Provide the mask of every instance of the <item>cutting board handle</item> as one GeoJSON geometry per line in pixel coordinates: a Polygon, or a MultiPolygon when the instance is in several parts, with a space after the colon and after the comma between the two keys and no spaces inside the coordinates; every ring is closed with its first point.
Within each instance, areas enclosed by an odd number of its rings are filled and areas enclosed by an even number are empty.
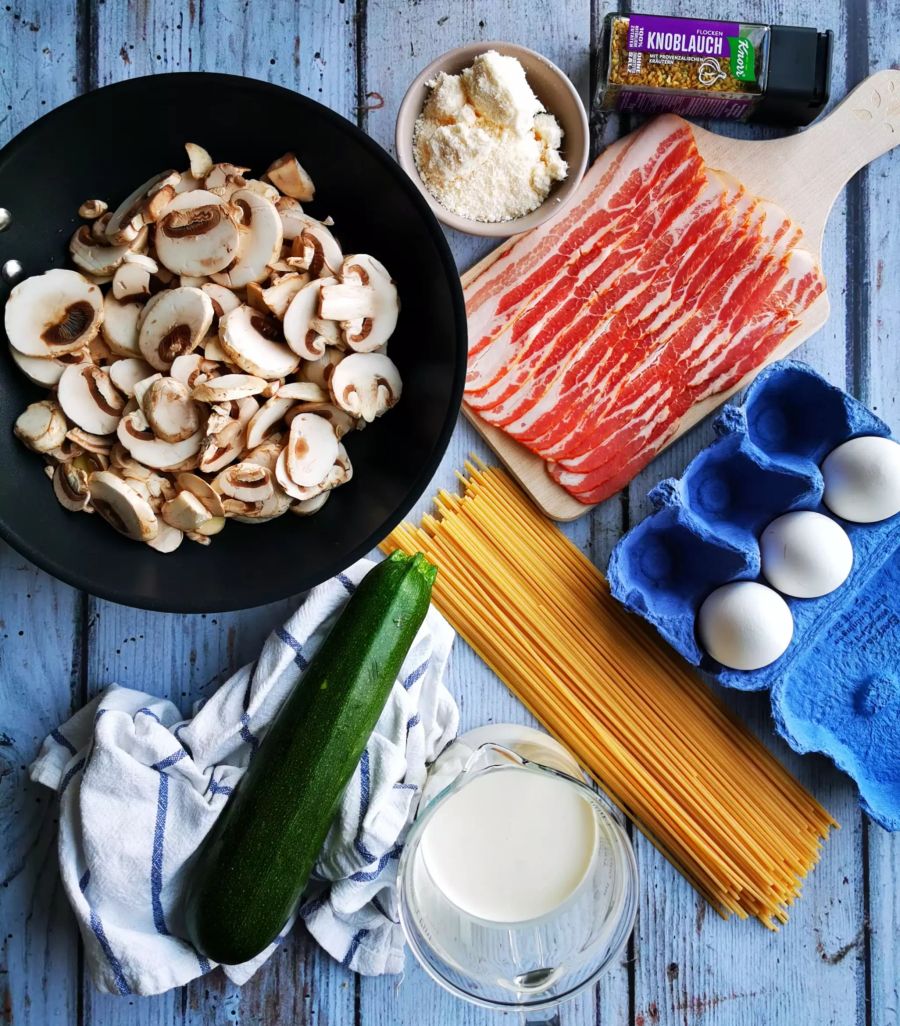
{"type": "Polygon", "coordinates": [[[822,121],[795,137],[801,164],[805,153],[809,160],[815,160],[815,168],[836,196],[857,171],[900,143],[900,70],[889,69],[877,72],[864,80],[822,121]]]}

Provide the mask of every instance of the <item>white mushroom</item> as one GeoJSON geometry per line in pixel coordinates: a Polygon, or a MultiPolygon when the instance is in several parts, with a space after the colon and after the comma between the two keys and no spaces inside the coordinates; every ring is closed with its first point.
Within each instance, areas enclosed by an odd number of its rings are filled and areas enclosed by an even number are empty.
{"type": "Polygon", "coordinates": [[[254,449],[262,443],[266,436],[283,418],[286,413],[294,404],[294,400],[290,398],[281,398],[275,397],[270,399],[260,407],[248,423],[245,443],[247,448],[254,449]]]}
{"type": "Polygon", "coordinates": [[[312,382],[327,390],[334,370],[344,357],[344,353],[333,348],[328,348],[320,358],[314,361],[305,361],[300,368],[299,375],[302,380],[312,382]]]}
{"type": "Polygon", "coordinates": [[[313,277],[329,277],[338,273],[343,262],[343,254],[337,241],[325,225],[320,222],[313,222],[306,227],[298,238],[293,239],[291,250],[292,257],[300,261],[296,266],[301,270],[308,270],[313,277]]]}
{"type": "Polygon", "coordinates": [[[285,241],[291,241],[300,236],[305,228],[314,223],[315,219],[304,213],[301,204],[296,200],[286,196],[282,196],[276,201],[275,205],[282,222],[283,236],[285,241]]]}
{"type": "Polygon", "coordinates": [[[138,324],[147,305],[158,297],[152,297],[144,307],[138,302],[119,302],[110,290],[103,299],[103,322],[101,328],[103,337],[108,346],[116,355],[126,357],[141,357],[138,342],[138,324]]]}
{"type": "Polygon", "coordinates": [[[402,387],[401,379],[394,363],[386,355],[373,353],[354,353],[342,359],[335,369],[329,383],[330,390],[336,404],[353,416],[361,418],[369,423],[392,407],[400,398],[402,387]]]}
{"type": "Polygon", "coordinates": [[[145,360],[158,370],[167,370],[176,357],[191,352],[205,336],[212,323],[213,315],[212,303],[208,296],[198,288],[180,287],[160,294],[149,313],[143,318],[139,332],[139,348],[145,360]]]}
{"type": "Polygon", "coordinates": [[[105,214],[108,209],[108,205],[105,201],[98,199],[91,199],[83,202],[78,210],[78,216],[86,220],[94,220],[105,214]]]}
{"type": "Polygon", "coordinates": [[[103,457],[108,457],[113,444],[113,436],[95,434],[78,427],[73,427],[67,432],[66,437],[75,447],[79,451],[93,454],[103,457]]]}
{"type": "Polygon", "coordinates": [[[239,462],[222,470],[212,482],[212,487],[223,499],[224,508],[228,511],[224,502],[225,498],[235,499],[245,503],[264,502],[274,494],[275,486],[271,472],[263,466],[250,462],[239,462]]]}
{"type": "Polygon", "coordinates": [[[285,423],[289,426],[294,416],[304,413],[314,413],[327,419],[332,425],[339,440],[353,430],[361,430],[365,425],[365,421],[356,418],[330,401],[330,396],[328,401],[321,402],[309,401],[300,402],[285,414],[285,423]]]}
{"type": "Polygon", "coordinates": [[[89,479],[90,498],[92,507],[119,532],[134,540],[149,541],[156,537],[158,530],[157,518],[148,502],[125,482],[110,471],[101,471],[91,475],[89,479]]]}
{"type": "Polygon", "coordinates": [[[323,323],[319,316],[320,293],[325,286],[338,283],[336,278],[322,278],[310,281],[299,289],[291,301],[284,316],[283,323],[284,336],[291,349],[307,361],[314,361],[323,356],[327,346],[339,338],[337,324],[331,330],[323,323]]]}
{"type": "Polygon", "coordinates": [[[217,284],[234,288],[244,287],[249,283],[263,281],[268,273],[268,264],[279,257],[283,236],[281,220],[273,203],[258,193],[248,189],[242,189],[235,192],[230,201],[243,215],[239,226],[240,241],[236,260],[224,270],[210,275],[217,284]]]}
{"type": "Polygon", "coordinates": [[[184,537],[184,533],[168,524],[163,520],[157,518],[157,525],[158,529],[156,537],[147,541],[147,545],[160,552],[166,554],[173,552],[179,547],[184,537]]]}
{"type": "Polygon", "coordinates": [[[156,437],[170,443],[180,442],[195,434],[200,429],[200,417],[198,409],[187,386],[174,378],[167,377],[156,380],[144,394],[141,407],[145,417],[156,437]]]}
{"type": "Polygon", "coordinates": [[[36,452],[47,453],[61,446],[66,441],[67,425],[65,417],[56,402],[48,399],[30,405],[19,415],[14,425],[14,433],[26,446],[36,452]]]}
{"type": "Polygon", "coordinates": [[[190,171],[193,176],[198,179],[205,177],[213,167],[213,162],[208,152],[202,147],[195,143],[187,142],[185,147],[190,163],[190,171]]]}
{"type": "Polygon", "coordinates": [[[295,485],[309,487],[313,486],[322,481],[336,460],[338,453],[338,442],[333,426],[326,420],[314,414],[301,414],[292,420],[286,452],[286,468],[289,478],[295,485]]]}
{"type": "Polygon", "coordinates": [[[395,330],[399,309],[397,290],[384,266],[368,254],[361,254],[345,258],[341,269],[341,284],[327,284],[321,291],[319,313],[322,318],[340,322],[344,341],[355,351],[367,353],[375,351],[385,344],[395,330]]]}
{"type": "Polygon", "coordinates": [[[240,458],[245,462],[252,462],[266,467],[274,473],[277,461],[286,444],[286,434],[279,431],[269,436],[261,443],[243,454],[240,458]]]}
{"type": "Polygon", "coordinates": [[[207,361],[222,364],[226,364],[230,362],[230,358],[223,347],[217,334],[210,334],[201,344],[203,348],[203,354],[207,361]]]}
{"type": "Polygon", "coordinates": [[[265,175],[282,193],[291,198],[305,202],[310,201],[314,198],[315,187],[311,178],[299,162],[293,153],[288,152],[270,165],[265,175]]]}
{"type": "Polygon", "coordinates": [[[97,335],[104,314],[100,289],[78,273],[70,270],[54,269],[43,274],[26,278],[12,289],[5,306],[5,329],[10,344],[23,355],[43,358],[56,357],[82,349],[97,335]]]}
{"type": "Polygon", "coordinates": [[[150,271],[144,267],[132,262],[123,262],[115,271],[112,281],[112,293],[115,299],[122,301],[131,297],[137,297],[150,294],[150,271]]]}
{"type": "Polygon", "coordinates": [[[117,428],[117,437],[134,459],[150,468],[164,470],[176,467],[198,453],[202,440],[202,431],[198,430],[192,435],[185,439],[175,443],[166,442],[155,435],[143,413],[137,410],[122,417],[117,428]]]}
{"type": "Polygon", "coordinates": [[[113,274],[122,263],[129,252],[141,250],[147,243],[147,229],[142,227],[133,240],[117,245],[98,242],[93,236],[89,226],[81,225],[70,239],[69,249],[73,262],[82,270],[95,276],[105,277],[113,274]]]}
{"type": "Polygon", "coordinates": [[[241,374],[227,374],[195,386],[192,394],[194,399],[204,402],[215,403],[239,399],[259,394],[266,388],[267,383],[265,379],[253,375],[241,374]]]}
{"type": "Polygon", "coordinates": [[[300,362],[300,357],[281,341],[281,327],[277,321],[262,314],[247,305],[243,305],[221,317],[219,328],[219,339],[229,360],[246,372],[269,380],[286,377],[295,370],[300,362]]]}
{"type": "Polygon", "coordinates": [[[245,448],[246,427],[259,408],[255,398],[248,397],[212,407],[201,449],[200,469],[205,473],[216,473],[238,457],[245,448]]]}
{"type": "Polygon", "coordinates": [[[142,359],[133,357],[118,360],[108,368],[108,374],[114,386],[127,397],[133,396],[136,384],[153,375],[153,368],[142,359]]]}
{"type": "Polygon", "coordinates": [[[238,251],[239,239],[238,228],[227,206],[221,198],[206,190],[193,190],[176,196],[164,209],[157,223],[155,233],[155,245],[158,260],[173,273],[201,276],[207,276],[230,265],[238,251]]]}
{"type": "Polygon", "coordinates": [[[255,192],[269,200],[274,206],[281,197],[277,188],[267,182],[257,179],[245,179],[245,188],[251,191],[255,192]]]}
{"type": "Polygon", "coordinates": [[[207,481],[193,473],[178,473],[175,478],[175,483],[180,490],[189,492],[199,499],[213,517],[222,517],[224,513],[220,497],[207,481]]]}
{"type": "Polygon", "coordinates": [[[321,492],[309,499],[294,502],[290,508],[290,512],[302,516],[306,516],[311,515],[317,512],[324,506],[331,494],[331,490],[321,492]]]}
{"type": "Polygon", "coordinates": [[[126,402],[113,384],[107,372],[91,363],[84,363],[66,368],[58,383],[58,400],[63,411],[70,420],[85,431],[98,435],[107,435],[115,431],[126,402]]]}
{"type": "Polygon", "coordinates": [[[217,375],[220,367],[217,362],[207,359],[198,352],[178,356],[172,363],[169,374],[172,378],[180,381],[192,389],[197,385],[217,375]]]}
{"type": "MultiPolygon", "coordinates": [[[[134,401],[133,408],[142,408],[145,396],[152,384],[162,379],[163,374],[156,372],[142,379],[135,383],[132,397],[134,401]]],[[[132,409],[128,409],[125,413],[132,412],[132,409]]]]}
{"type": "Polygon", "coordinates": [[[220,318],[241,304],[239,297],[231,290],[214,282],[206,282],[200,286],[212,301],[215,317],[220,318]]]}
{"type": "Polygon", "coordinates": [[[113,443],[109,455],[109,465],[121,478],[145,481],[152,477],[153,471],[133,459],[127,449],[118,440],[113,443]]]}
{"type": "Polygon", "coordinates": [[[26,377],[33,383],[46,388],[51,388],[56,386],[63,372],[67,366],[84,362],[88,357],[88,350],[81,350],[54,358],[41,358],[30,356],[26,356],[9,345],[10,356],[26,377]]]}
{"type": "Polygon", "coordinates": [[[322,492],[330,490],[349,480],[352,476],[352,468],[345,448],[339,444],[335,461],[323,479],[311,486],[299,485],[293,481],[288,468],[289,446],[285,447],[276,461],[275,472],[276,479],[287,495],[301,502],[314,498],[322,492]]]}
{"type": "Polygon", "coordinates": [[[198,497],[189,491],[181,490],[171,499],[164,503],[161,509],[161,516],[166,523],[182,531],[197,531],[205,523],[212,518],[212,514],[198,497]]]}
{"type": "Polygon", "coordinates": [[[106,236],[114,246],[128,241],[136,230],[157,220],[162,210],[174,195],[179,178],[177,173],[170,169],[154,176],[136,189],[120,204],[112,214],[106,226],[106,236]]]}
{"type": "MultiPolygon", "coordinates": [[[[309,274],[298,272],[291,272],[284,275],[267,288],[261,290],[261,298],[267,311],[282,321],[290,304],[295,295],[311,280],[309,274]]],[[[248,285],[248,297],[251,289],[248,285]]]]}
{"type": "Polygon", "coordinates": [[[74,462],[58,463],[53,473],[53,487],[54,493],[62,506],[68,510],[76,512],[83,511],[90,505],[90,495],[88,483],[89,477],[88,471],[74,462]]]}

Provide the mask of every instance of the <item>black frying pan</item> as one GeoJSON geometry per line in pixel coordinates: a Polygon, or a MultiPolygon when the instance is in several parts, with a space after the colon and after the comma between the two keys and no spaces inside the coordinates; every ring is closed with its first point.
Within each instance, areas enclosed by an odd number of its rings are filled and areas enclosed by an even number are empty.
{"type": "MultiPolygon", "coordinates": [[[[296,152],[318,186],[311,214],[335,219],[334,231],[346,252],[371,252],[389,268],[398,283],[402,312],[389,349],[405,383],[401,403],[374,424],[344,440],[355,470],[352,482],[336,490],[320,514],[305,519],[290,514],[259,527],[230,522],[208,548],[185,541],[174,554],[164,555],[120,536],[98,516],[68,513],[57,503],[39,457],[25,449],[11,433],[17,414],[44,393],[25,379],[0,345],[0,535],[48,573],[93,594],[129,605],[176,612],[222,611],[253,606],[306,590],[337,572],[367,552],[399,522],[427,486],[449,442],[461,402],[466,360],[466,328],[462,293],[451,253],[435,218],[411,181],[383,150],[349,122],[318,103],[281,87],[228,75],[181,73],[130,80],[81,96],[41,118],[0,151],[0,205],[12,213],[11,227],[0,235],[0,266],[12,258],[21,262],[25,276],[68,264],[66,243],[79,222],[76,209],[87,198],[104,198],[113,206],[156,171],[187,166],[183,142],[198,141],[217,159],[252,167],[257,174],[287,149],[296,152]]],[[[0,304],[6,301],[10,285],[1,283],[0,304]]]]}

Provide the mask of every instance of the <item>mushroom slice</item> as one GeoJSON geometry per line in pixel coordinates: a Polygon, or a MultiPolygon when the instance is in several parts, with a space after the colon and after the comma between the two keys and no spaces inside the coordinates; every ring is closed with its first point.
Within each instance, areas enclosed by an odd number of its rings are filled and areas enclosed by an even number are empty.
{"type": "Polygon", "coordinates": [[[237,258],[226,270],[210,275],[216,283],[233,288],[244,287],[250,283],[263,281],[268,273],[268,264],[279,257],[283,238],[281,220],[273,203],[265,197],[250,189],[240,189],[231,196],[231,203],[240,210],[243,216],[239,227],[240,239],[237,258]]]}
{"type": "Polygon", "coordinates": [[[285,378],[295,370],[300,362],[300,356],[279,340],[281,336],[281,327],[277,321],[262,314],[247,305],[243,305],[228,313],[220,320],[219,339],[229,361],[247,373],[267,379],[285,378]]]}
{"type": "Polygon", "coordinates": [[[102,295],[99,288],[74,270],[54,269],[22,281],[12,289],[5,306],[5,329],[10,344],[23,355],[43,358],[56,357],[84,348],[98,333],[103,315],[102,295]]]}
{"type": "Polygon", "coordinates": [[[304,213],[302,207],[298,201],[286,196],[282,196],[276,201],[275,205],[282,222],[283,236],[285,241],[291,241],[300,236],[305,229],[312,224],[316,223],[315,219],[304,213]]]}
{"type": "Polygon", "coordinates": [[[304,359],[310,361],[316,360],[323,356],[329,343],[339,340],[339,333],[336,324],[331,331],[323,324],[318,315],[321,290],[326,286],[339,284],[336,278],[321,278],[309,282],[298,290],[284,314],[283,325],[284,334],[289,346],[304,359]]]}
{"type": "Polygon", "coordinates": [[[339,445],[333,426],[325,419],[314,414],[303,413],[292,419],[288,443],[286,447],[285,468],[290,479],[294,484],[303,487],[311,487],[322,481],[337,459],[339,445]]]}
{"type": "Polygon", "coordinates": [[[285,422],[289,425],[294,416],[304,413],[314,413],[327,419],[334,427],[336,435],[340,439],[355,429],[361,430],[366,422],[356,419],[349,414],[332,403],[329,396],[329,401],[319,402],[300,402],[285,414],[285,422]]]}
{"type": "Polygon", "coordinates": [[[373,353],[354,353],[341,360],[331,377],[329,384],[330,390],[336,404],[349,413],[370,423],[389,409],[399,400],[402,389],[401,379],[394,363],[386,355],[373,353]]]}
{"type": "Polygon", "coordinates": [[[341,272],[342,284],[329,285],[322,289],[319,313],[322,318],[341,322],[343,339],[354,351],[367,353],[375,351],[385,344],[395,329],[399,311],[397,290],[386,269],[379,261],[365,253],[345,258],[341,272]]]}
{"type": "Polygon", "coordinates": [[[343,254],[337,241],[325,225],[315,220],[304,229],[300,236],[292,242],[292,256],[303,260],[304,267],[315,277],[328,277],[337,274],[343,262],[343,254]]]}
{"type": "Polygon", "coordinates": [[[313,361],[305,361],[300,368],[299,375],[302,380],[312,382],[327,390],[334,370],[344,357],[345,353],[329,347],[321,357],[313,361]]]}
{"type": "Polygon", "coordinates": [[[242,461],[256,463],[267,468],[274,473],[278,458],[285,447],[286,437],[282,431],[269,436],[261,443],[242,455],[242,461]]]}
{"type": "Polygon", "coordinates": [[[222,470],[212,482],[212,487],[223,499],[223,505],[227,513],[228,508],[224,500],[231,499],[246,503],[262,503],[274,496],[275,486],[273,475],[267,468],[252,462],[240,462],[222,470]]]}
{"type": "Polygon", "coordinates": [[[180,545],[184,537],[184,533],[168,524],[164,521],[158,518],[157,522],[158,530],[156,537],[146,542],[150,547],[164,554],[170,553],[176,550],[180,545]]]}
{"type": "Polygon", "coordinates": [[[317,512],[324,506],[331,494],[331,490],[324,490],[310,499],[295,501],[290,508],[290,512],[302,516],[306,516],[311,515],[317,512]]]}
{"type": "Polygon", "coordinates": [[[218,363],[207,359],[198,352],[177,356],[172,364],[168,374],[173,378],[180,381],[191,389],[214,376],[218,373],[218,363]]]}
{"type": "MultiPolygon", "coordinates": [[[[265,306],[267,311],[282,321],[290,304],[296,294],[306,285],[310,282],[310,277],[307,273],[291,272],[284,275],[267,288],[260,290],[260,297],[265,306]]],[[[248,285],[248,297],[251,289],[248,285]]]]}
{"type": "Polygon", "coordinates": [[[204,178],[211,170],[213,166],[213,162],[208,152],[202,147],[195,143],[187,142],[185,147],[190,163],[190,173],[197,179],[204,178]]]}
{"type": "Polygon", "coordinates": [[[320,403],[328,401],[328,393],[315,383],[300,381],[292,381],[281,385],[275,393],[277,397],[303,403],[320,403]]]}
{"type": "Polygon", "coordinates": [[[219,495],[206,480],[192,473],[183,472],[177,474],[175,478],[175,484],[182,491],[188,492],[195,496],[206,508],[212,517],[222,517],[224,513],[219,495]]]}
{"type": "Polygon", "coordinates": [[[72,462],[58,464],[53,472],[53,487],[54,493],[62,506],[68,510],[76,512],[85,510],[90,505],[90,494],[88,484],[89,473],[83,468],[72,462]]]}
{"type": "Polygon", "coordinates": [[[118,360],[108,368],[108,374],[114,386],[127,397],[133,397],[135,390],[135,385],[154,374],[153,368],[142,359],[132,357],[118,360]]]}
{"type": "Polygon", "coordinates": [[[125,401],[113,384],[107,372],[91,363],[84,363],[66,368],[58,383],[58,398],[60,406],[67,417],[79,427],[92,434],[107,435],[115,431],[124,408],[125,401]]]}
{"type": "Polygon", "coordinates": [[[55,387],[67,366],[84,362],[88,357],[87,350],[81,350],[54,358],[41,358],[24,355],[9,345],[10,356],[22,372],[32,383],[47,388],[55,387]]]}
{"type": "Polygon", "coordinates": [[[109,457],[113,443],[113,435],[101,435],[89,432],[79,427],[75,427],[69,430],[66,435],[67,440],[72,443],[80,451],[103,457],[109,457]]]}
{"type": "Polygon", "coordinates": [[[83,202],[78,209],[78,216],[86,220],[94,220],[100,217],[108,211],[108,205],[105,201],[98,199],[91,199],[83,202]]]}
{"type": "Polygon", "coordinates": [[[150,294],[150,272],[147,268],[132,262],[123,262],[115,271],[112,281],[112,293],[116,299],[121,301],[131,297],[137,297],[150,294]]]}
{"type": "Polygon", "coordinates": [[[248,423],[246,439],[246,447],[252,450],[262,443],[268,433],[277,423],[281,421],[285,414],[294,404],[294,399],[274,397],[261,406],[248,423]]]}
{"type": "Polygon", "coordinates": [[[274,206],[281,197],[277,188],[265,181],[258,179],[245,179],[245,188],[251,191],[255,192],[269,200],[274,206]]]}
{"type": "Polygon", "coordinates": [[[156,437],[143,413],[138,410],[123,416],[117,428],[117,437],[134,459],[150,468],[164,470],[178,466],[193,456],[199,451],[202,440],[202,431],[198,430],[187,438],[175,443],[171,443],[156,437]]]}
{"type": "Polygon", "coordinates": [[[256,524],[265,523],[282,515],[288,511],[292,502],[292,498],[280,489],[275,488],[272,495],[264,501],[250,502],[228,498],[223,500],[227,516],[239,523],[256,524]]]}
{"type": "Polygon", "coordinates": [[[237,295],[229,289],[214,282],[204,282],[200,287],[209,297],[212,301],[215,317],[219,318],[239,306],[241,301],[237,295]]]}
{"type": "Polygon", "coordinates": [[[60,447],[66,440],[67,425],[65,417],[56,402],[48,399],[29,405],[17,419],[14,425],[14,433],[26,446],[36,452],[47,453],[60,447]]]}
{"type": "Polygon", "coordinates": [[[109,465],[121,478],[146,481],[153,475],[152,471],[132,458],[121,442],[117,441],[112,445],[109,455],[109,465]]]}
{"type": "Polygon", "coordinates": [[[181,490],[171,499],[164,503],[161,509],[161,516],[166,523],[182,531],[196,531],[207,521],[212,519],[212,515],[204,503],[190,491],[181,490]]]}
{"type": "Polygon", "coordinates": [[[147,243],[147,229],[143,227],[131,241],[116,245],[97,242],[88,225],[82,225],[71,238],[69,248],[73,262],[82,270],[96,276],[112,275],[122,263],[127,253],[142,249],[147,243]]]}
{"type": "Polygon", "coordinates": [[[202,343],[205,359],[209,362],[214,362],[218,364],[225,364],[229,363],[229,359],[228,355],[222,346],[219,337],[214,334],[210,334],[202,343]]]}
{"type": "Polygon", "coordinates": [[[116,244],[126,241],[131,230],[156,221],[161,211],[173,196],[180,177],[177,172],[169,169],[154,176],[134,190],[114,211],[106,227],[106,234],[111,243],[116,244]]]}
{"type": "Polygon", "coordinates": [[[190,287],[179,287],[160,294],[152,309],[143,319],[139,331],[139,346],[142,356],[157,370],[167,370],[177,356],[191,352],[205,336],[211,325],[213,317],[212,302],[202,290],[190,287]]]}
{"type": "Polygon", "coordinates": [[[100,471],[91,475],[88,484],[91,503],[94,509],[118,531],[130,539],[147,542],[155,538],[158,532],[158,524],[156,516],[148,502],[125,482],[110,471],[100,471]]]}
{"type": "Polygon", "coordinates": [[[239,374],[227,374],[197,385],[193,390],[193,398],[202,402],[217,403],[231,400],[235,400],[258,394],[266,388],[267,384],[265,379],[253,375],[239,374]]]}
{"type": "Polygon", "coordinates": [[[177,195],[164,209],[156,226],[155,237],[156,254],[160,262],[173,273],[198,276],[207,276],[230,265],[237,253],[240,239],[238,228],[223,200],[209,191],[198,189],[177,195]]]}
{"type": "Polygon", "coordinates": [[[103,337],[110,349],[118,356],[131,357],[141,357],[138,342],[138,326],[143,312],[157,297],[152,297],[144,307],[138,302],[120,302],[110,290],[103,299],[103,322],[101,328],[103,337]]]}
{"type": "MultiPolygon", "coordinates": [[[[158,372],[142,379],[136,383],[133,392],[134,408],[142,408],[145,396],[151,385],[157,381],[162,379],[163,375],[158,372]]],[[[130,409],[124,412],[132,412],[130,409]]]]}
{"type": "Polygon", "coordinates": [[[311,201],[314,197],[315,187],[313,181],[292,152],[288,152],[270,165],[265,175],[281,192],[287,196],[300,201],[311,201]]]}
{"type": "Polygon", "coordinates": [[[157,438],[170,443],[178,443],[195,434],[200,429],[200,415],[196,404],[191,397],[191,392],[185,384],[170,377],[155,380],[143,397],[141,407],[145,417],[157,438]]]}
{"type": "Polygon", "coordinates": [[[203,440],[199,468],[206,473],[216,473],[239,457],[245,448],[246,427],[258,409],[258,405],[252,396],[244,399],[213,407],[207,426],[207,435],[203,440]]]}
{"type": "Polygon", "coordinates": [[[211,190],[216,189],[223,189],[231,186],[235,188],[243,188],[246,184],[244,174],[251,169],[247,167],[238,166],[225,162],[221,162],[213,165],[204,180],[204,187],[211,190]]]}

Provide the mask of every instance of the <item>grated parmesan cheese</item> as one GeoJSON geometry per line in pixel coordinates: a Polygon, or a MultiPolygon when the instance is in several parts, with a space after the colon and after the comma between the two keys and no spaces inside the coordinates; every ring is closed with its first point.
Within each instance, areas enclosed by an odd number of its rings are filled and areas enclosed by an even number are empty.
{"type": "Polygon", "coordinates": [[[510,220],[531,212],[543,202],[554,182],[566,177],[567,165],[559,153],[563,133],[556,119],[544,110],[528,84],[523,67],[517,59],[489,51],[476,57],[472,65],[457,76],[441,73],[427,85],[431,91],[414,129],[414,152],[418,170],[429,191],[446,208],[473,221],[492,222],[510,220]]]}

